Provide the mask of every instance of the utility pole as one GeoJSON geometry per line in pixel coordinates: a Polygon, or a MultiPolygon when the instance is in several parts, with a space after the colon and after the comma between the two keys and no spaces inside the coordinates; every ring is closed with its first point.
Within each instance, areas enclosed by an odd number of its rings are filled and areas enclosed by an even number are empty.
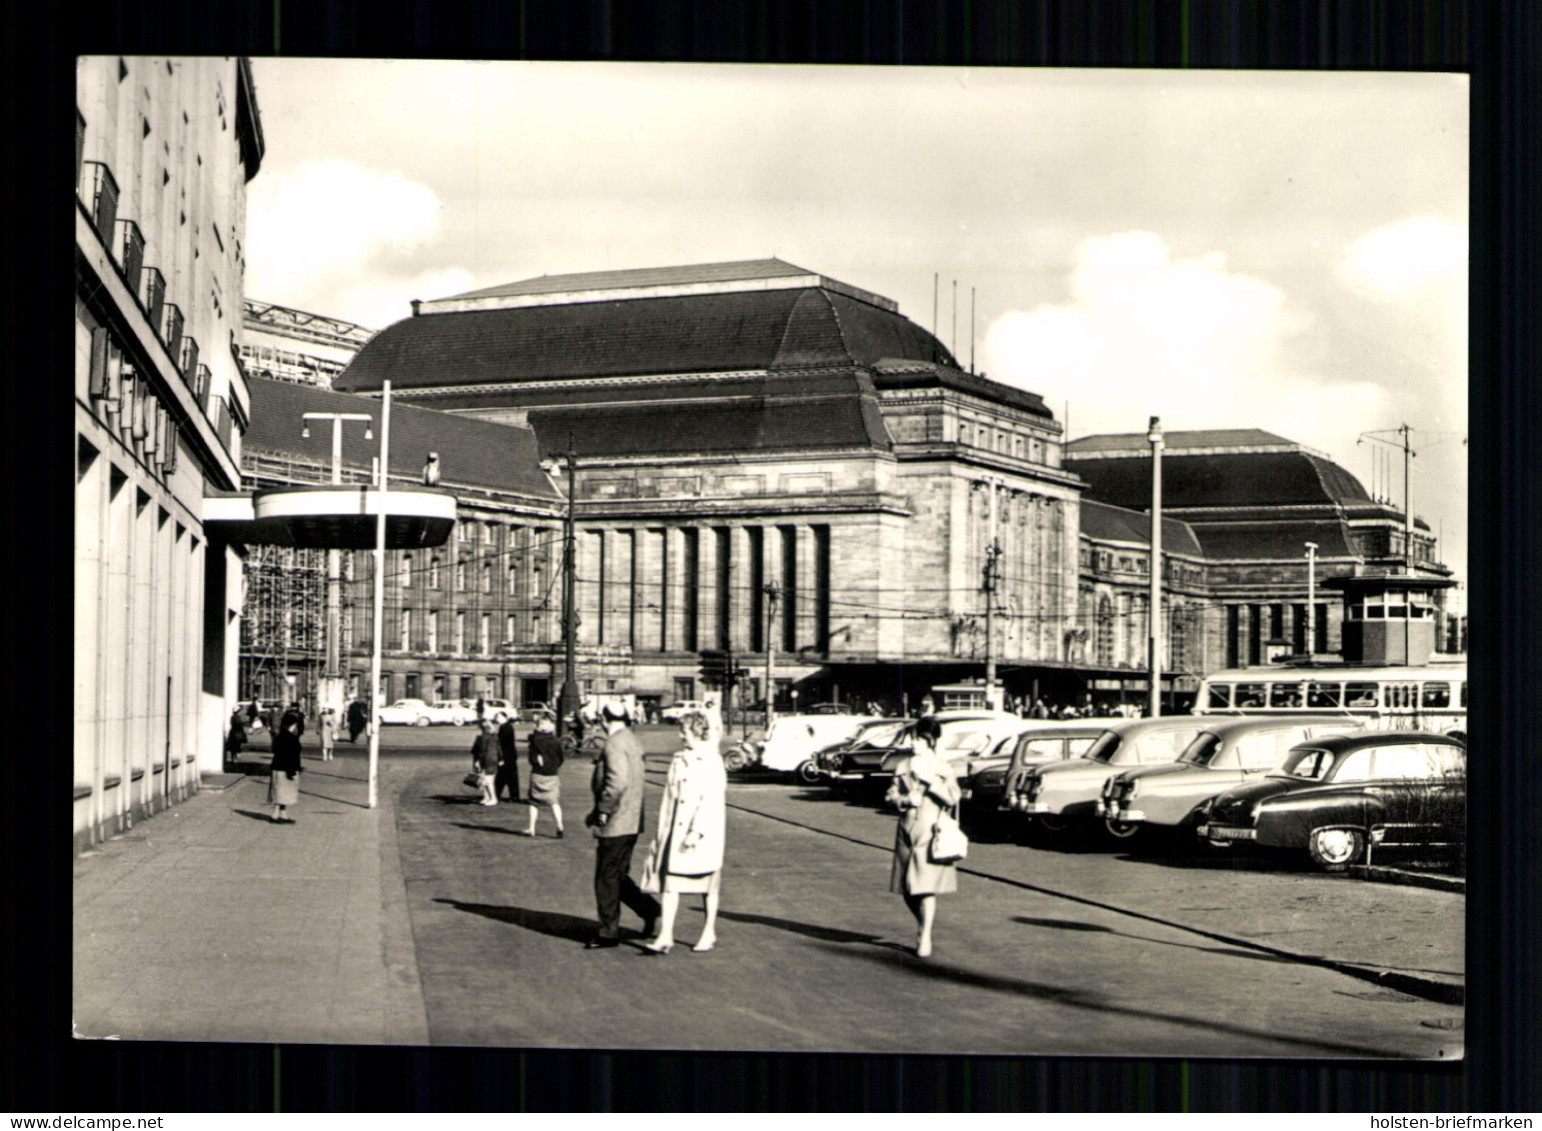
{"type": "Polygon", "coordinates": [[[1151,718],[1161,717],[1161,643],[1162,549],[1161,505],[1162,493],[1162,452],[1165,445],[1159,417],[1151,416],[1148,437],[1152,450],[1152,502],[1150,532],[1150,584],[1148,618],[1149,713],[1151,718]]]}
{"type": "Polygon", "coordinates": [[[780,586],[772,580],[763,587],[767,603],[766,622],[767,628],[765,670],[765,726],[769,728],[774,718],[774,658],[775,652],[773,627],[775,614],[780,595],[780,586]]]}
{"type": "Polygon", "coordinates": [[[993,646],[994,636],[994,622],[995,586],[1000,549],[998,541],[993,535],[987,548],[984,571],[985,613],[985,668],[986,702],[993,710],[1002,708],[996,692],[996,660],[993,646]]]}
{"type": "Polygon", "coordinates": [[[1307,591],[1308,598],[1307,603],[1305,654],[1309,661],[1314,653],[1315,631],[1315,557],[1318,547],[1317,543],[1309,541],[1305,543],[1308,566],[1307,591]]]}
{"type": "Polygon", "coordinates": [[[575,717],[581,705],[576,679],[576,611],[575,598],[576,576],[576,543],[575,520],[576,485],[576,454],[572,430],[570,430],[568,450],[566,455],[567,473],[567,505],[564,523],[563,602],[564,663],[564,680],[559,699],[558,735],[566,733],[566,720],[570,715],[575,717]]]}
{"type": "Polygon", "coordinates": [[[1413,515],[1411,501],[1411,482],[1410,477],[1411,461],[1417,454],[1411,447],[1410,437],[1413,429],[1405,423],[1397,428],[1383,432],[1363,432],[1357,440],[1357,444],[1367,439],[1401,449],[1403,453],[1404,487],[1404,536],[1403,553],[1405,574],[1412,574],[1414,550],[1413,527],[1413,515]],[[1401,444],[1387,438],[1388,433],[1401,436],[1401,444]]]}

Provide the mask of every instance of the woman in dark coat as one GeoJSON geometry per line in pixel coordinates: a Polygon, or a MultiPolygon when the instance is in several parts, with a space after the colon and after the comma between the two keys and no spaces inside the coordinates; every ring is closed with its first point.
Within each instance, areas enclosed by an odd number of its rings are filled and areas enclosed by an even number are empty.
{"type": "Polygon", "coordinates": [[[536,729],[527,739],[527,754],[531,769],[529,790],[528,827],[523,835],[535,837],[538,815],[542,808],[550,809],[556,824],[556,837],[562,838],[564,834],[559,772],[564,760],[564,753],[561,742],[554,733],[554,720],[549,716],[543,715],[537,720],[536,729]]]}
{"type": "Polygon", "coordinates": [[[300,734],[303,729],[303,720],[297,708],[292,706],[282,717],[273,736],[273,755],[270,772],[269,803],[273,805],[272,823],[294,823],[294,819],[287,815],[287,808],[299,802],[299,774],[302,770],[300,734]]]}
{"type": "Polygon", "coordinates": [[[232,714],[226,744],[227,763],[236,761],[243,749],[247,739],[246,724],[246,719],[244,710],[238,707],[232,714]]]}

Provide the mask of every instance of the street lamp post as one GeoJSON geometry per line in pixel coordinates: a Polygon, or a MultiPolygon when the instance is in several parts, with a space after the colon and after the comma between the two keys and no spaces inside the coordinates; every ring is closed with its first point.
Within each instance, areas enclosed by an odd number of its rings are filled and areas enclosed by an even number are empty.
{"type": "Polygon", "coordinates": [[[379,719],[383,621],[384,575],[386,531],[386,512],[389,470],[389,429],[391,382],[385,379],[382,385],[382,400],[380,453],[375,474],[377,515],[376,546],[374,558],[371,678],[369,693],[370,717],[369,772],[368,803],[372,810],[377,804],[380,723],[379,719]]]}
{"type": "MultiPolygon", "coordinates": [[[[333,548],[327,551],[327,593],[326,652],[323,676],[326,681],[340,678],[340,651],[340,550],[333,548]]],[[[302,438],[309,438],[309,420],[332,420],[332,440],[331,485],[341,486],[342,440],[342,424],[346,420],[363,421],[366,425],[365,440],[373,439],[372,424],[374,419],[367,414],[308,412],[303,414],[302,438]]]]}
{"type": "Polygon", "coordinates": [[[1150,534],[1150,584],[1148,617],[1149,639],[1149,715],[1154,718],[1161,715],[1161,651],[1162,540],[1161,515],[1163,433],[1159,417],[1152,416],[1147,437],[1152,449],[1152,500],[1150,534]]]}

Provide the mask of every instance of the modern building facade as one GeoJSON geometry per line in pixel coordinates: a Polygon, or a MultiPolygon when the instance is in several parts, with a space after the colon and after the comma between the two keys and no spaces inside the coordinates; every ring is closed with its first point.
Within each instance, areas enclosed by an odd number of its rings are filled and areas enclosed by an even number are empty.
{"type": "Polygon", "coordinates": [[[110,835],[196,790],[200,769],[217,769],[236,676],[235,628],[241,604],[241,559],[204,530],[204,496],[239,486],[242,437],[252,413],[238,354],[241,342],[246,184],[258,173],[265,145],[247,61],[234,58],[163,59],[105,57],[77,62],[74,428],[76,434],[73,825],[77,848],[110,835]]]}

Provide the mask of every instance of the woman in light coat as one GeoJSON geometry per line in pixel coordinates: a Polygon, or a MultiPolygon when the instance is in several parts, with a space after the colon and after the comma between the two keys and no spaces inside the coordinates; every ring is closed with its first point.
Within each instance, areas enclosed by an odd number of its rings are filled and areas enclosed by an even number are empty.
{"type": "Polygon", "coordinates": [[[654,841],[644,865],[641,889],[661,894],[661,913],[658,937],[644,944],[644,950],[661,955],[670,951],[681,892],[698,892],[704,894],[706,922],[693,951],[708,952],[715,946],[715,923],[719,902],[719,885],[726,835],[726,771],[710,717],[702,712],[685,713],[680,722],[684,746],[673,758],[666,782],[654,841]]]}
{"type": "Polygon", "coordinates": [[[958,804],[961,796],[956,774],[950,763],[935,752],[942,729],[934,716],[924,716],[915,723],[913,754],[899,763],[886,800],[900,808],[891,873],[890,890],[902,894],[918,925],[917,957],[930,957],[937,894],[956,892],[957,882],[955,863],[935,863],[930,857],[931,843],[939,818],[958,804]]]}

